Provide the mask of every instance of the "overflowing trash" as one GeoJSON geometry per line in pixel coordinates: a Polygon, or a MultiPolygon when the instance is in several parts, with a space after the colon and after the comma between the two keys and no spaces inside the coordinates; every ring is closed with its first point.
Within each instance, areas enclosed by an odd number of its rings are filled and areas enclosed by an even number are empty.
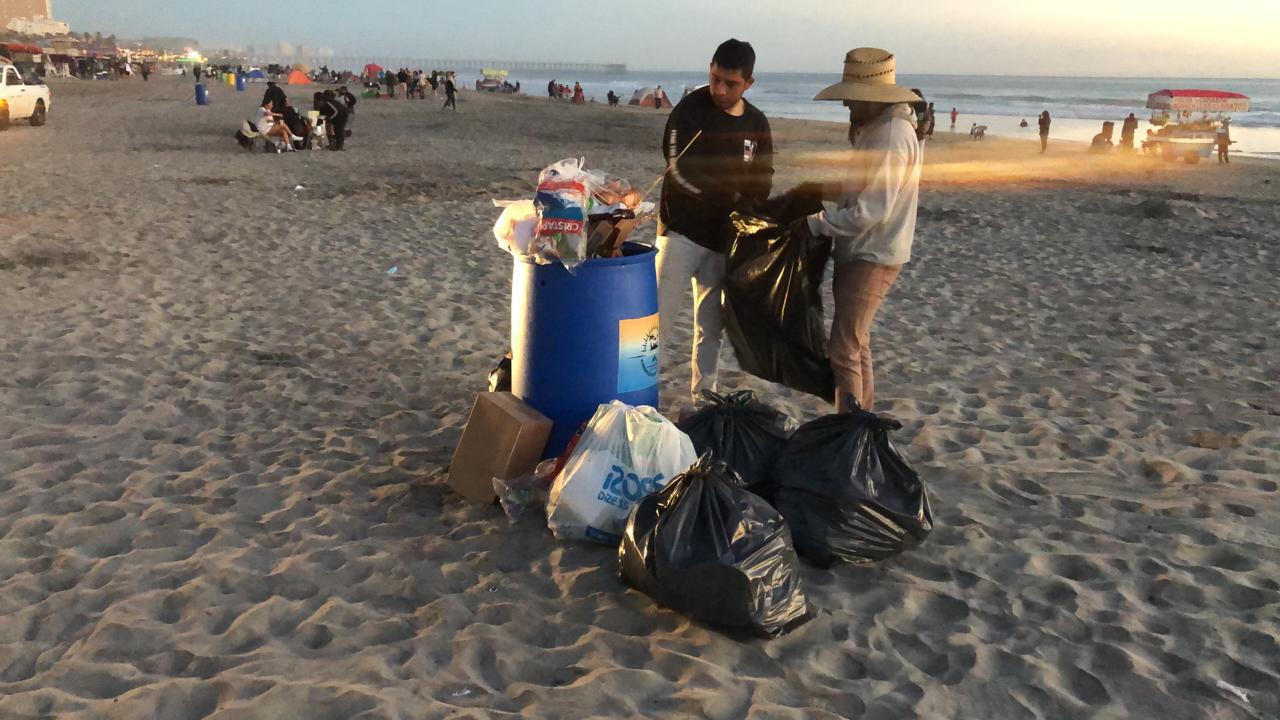
{"type": "Polygon", "coordinates": [[[909,467],[888,436],[891,431],[901,429],[901,424],[858,408],[851,413],[825,416],[805,424],[797,430],[781,453],[774,472],[777,484],[775,505],[789,524],[799,556],[820,567],[828,567],[840,560],[860,564],[882,560],[919,545],[932,530],[932,514],[926,489],[917,473],[909,467]]]}
{"type": "Polygon", "coordinates": [[[767,499],[772,498],[774,465],[792,430],[792,422],[785,414],[759,401],[752,391],[737,391],[724,396],[704,389],[703,396],[709,403],[679,423],[678,427],[688,434],[697,453],[710,453],[715,458],[723,461],[741,477],[747,489],[767,499]]]}
{"type": "Polygon", "coordinates": [[[617,400],[598,408],[566,463],[553,482],[547,506],[548,525],[557,539],[586,540],[611,544],[618,543],[629,510],[637,500],[664,487],[671,479],[691,465],[698,458],[688,437],[652,407],[631,407],[617,400]]]}
{"type": "Polygon", "coordinates": [[[724,327],[743,371],[832,402],[836,386],[827,353],[827,332],[825,328],[821,284],[832,249],[832,239],[812,236],[804,219],[806,210],[814,210],[814,200],[804,192],[774,200],[768,215],[733,213],[730,218],[736,233],[727,257],[725,287],[722,304],[724,327]]]}
{"type": "Polygon", "coordinates": [[[495,201],[503,210],[494,226],[494,234],[500,246],[517,256],[529,256],[541,264],[560,262],[571,270],[583,261],[593,258],[620,257],[625,240],[640,223],[653,217],[656,210],[654,203],[644,201],[641,193],[633,188],[628,181],[597,170],[587,170],[582,159],[565,159],[541,171],[533,200],[495,201]]]}
{"type": "Polygon", "coordinates": [[[781,634],[808,617],[808,603],[801,587],[797,558],[784,518],[763,499],[743,488],[741,479],[728,466],[707,454],[660,490],[638,501],[628,516],[619,553],[619,579],[663,604],[710,625],[771,637],[781,634]]]}

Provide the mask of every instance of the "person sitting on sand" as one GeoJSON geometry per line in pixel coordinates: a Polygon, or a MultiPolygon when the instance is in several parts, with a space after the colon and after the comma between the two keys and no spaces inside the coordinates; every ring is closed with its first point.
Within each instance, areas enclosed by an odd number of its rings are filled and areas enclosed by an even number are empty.
{"type": "Polygon", "coordinates": [[[1029,125],[1028,121],[1024,118],[1023,118],[1020,123],[1019,127],[1021,128],[1025,128],[1029,127],[1029,125]]]}
{"type": "Polygon", "coordinates": [[[836,377],[836,412],[849,412],[857,405],[874,412],[875,392],[869,334],[876,314],[905,263],[910,260],[914,237],[924,148],[917,134],[916,115],[912,107],[921,97],[895,81],[895,56],[877,48],[856,48],[845,55],[843,80],[820,91],[814,100],[841,101],[850,111],[850,136],[855,152],[847,176],[832,204],[808,218],[808,230],[815,236],[833,237],[835,265],[833,275],[834,314],[829,347],[830,363],[836,377]]]}
{"type": "Polygon", "coordinates": [[[271,110],[272,100],[264,98],[262,103],[253,122],[256,130],[266,138],[277,138],[285,145],[286,149],[291,151],[295,148],[292,143],[304,141],[303,137],[294,136],[286,125],[281,121],[282,115],[271,110]]]}

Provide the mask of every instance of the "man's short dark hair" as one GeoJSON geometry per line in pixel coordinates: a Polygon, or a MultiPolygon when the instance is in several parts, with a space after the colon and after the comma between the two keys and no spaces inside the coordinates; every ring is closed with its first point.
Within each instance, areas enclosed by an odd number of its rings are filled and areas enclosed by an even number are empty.
{"type": "Polygon", "coordinates": [[[740,70],[745,79],[752,79],[756,57],[754,50],[749,43],[735,39],[729,39],[720,45],[713,56],[712,62],[721,68],[728,70],[740,70]]]}

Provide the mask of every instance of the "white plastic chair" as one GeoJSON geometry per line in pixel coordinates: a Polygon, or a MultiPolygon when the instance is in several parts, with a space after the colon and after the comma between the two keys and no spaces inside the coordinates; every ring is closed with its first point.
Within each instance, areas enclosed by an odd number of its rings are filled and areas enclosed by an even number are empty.
{"type": "Polygon", "coordinates": [[[312,110],[307,113],[308,120],[310,120],[312,129],[311,134],[311,149],[323,149],[327,143],[327,130],[324,119],[320,115],[319,111],[312,110]]]}

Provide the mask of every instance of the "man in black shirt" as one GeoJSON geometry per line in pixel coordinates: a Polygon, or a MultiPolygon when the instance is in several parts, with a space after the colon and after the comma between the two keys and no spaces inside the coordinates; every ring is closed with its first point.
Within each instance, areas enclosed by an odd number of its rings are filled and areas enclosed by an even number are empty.
{"type": "Polygon", "coordinates": [[[723,325],[720,306],[725,277],[726,254],[731,235],[728,218],[732,210],[763,202],[770,194],[773,172],[771,131],[765,115],[742,97],[753,84],[755,53],[750,44],[732,39],[719,46],[710,64],[708,85],[689,94],[671,111],[663,137],[663,151],[668,167],[661,194],[657,268],[658,273],[661,347],[668,347],[677,316],[693,289],[694,323],[691,393],[696,404],[700,390],[715,388],[723,325]]]}

